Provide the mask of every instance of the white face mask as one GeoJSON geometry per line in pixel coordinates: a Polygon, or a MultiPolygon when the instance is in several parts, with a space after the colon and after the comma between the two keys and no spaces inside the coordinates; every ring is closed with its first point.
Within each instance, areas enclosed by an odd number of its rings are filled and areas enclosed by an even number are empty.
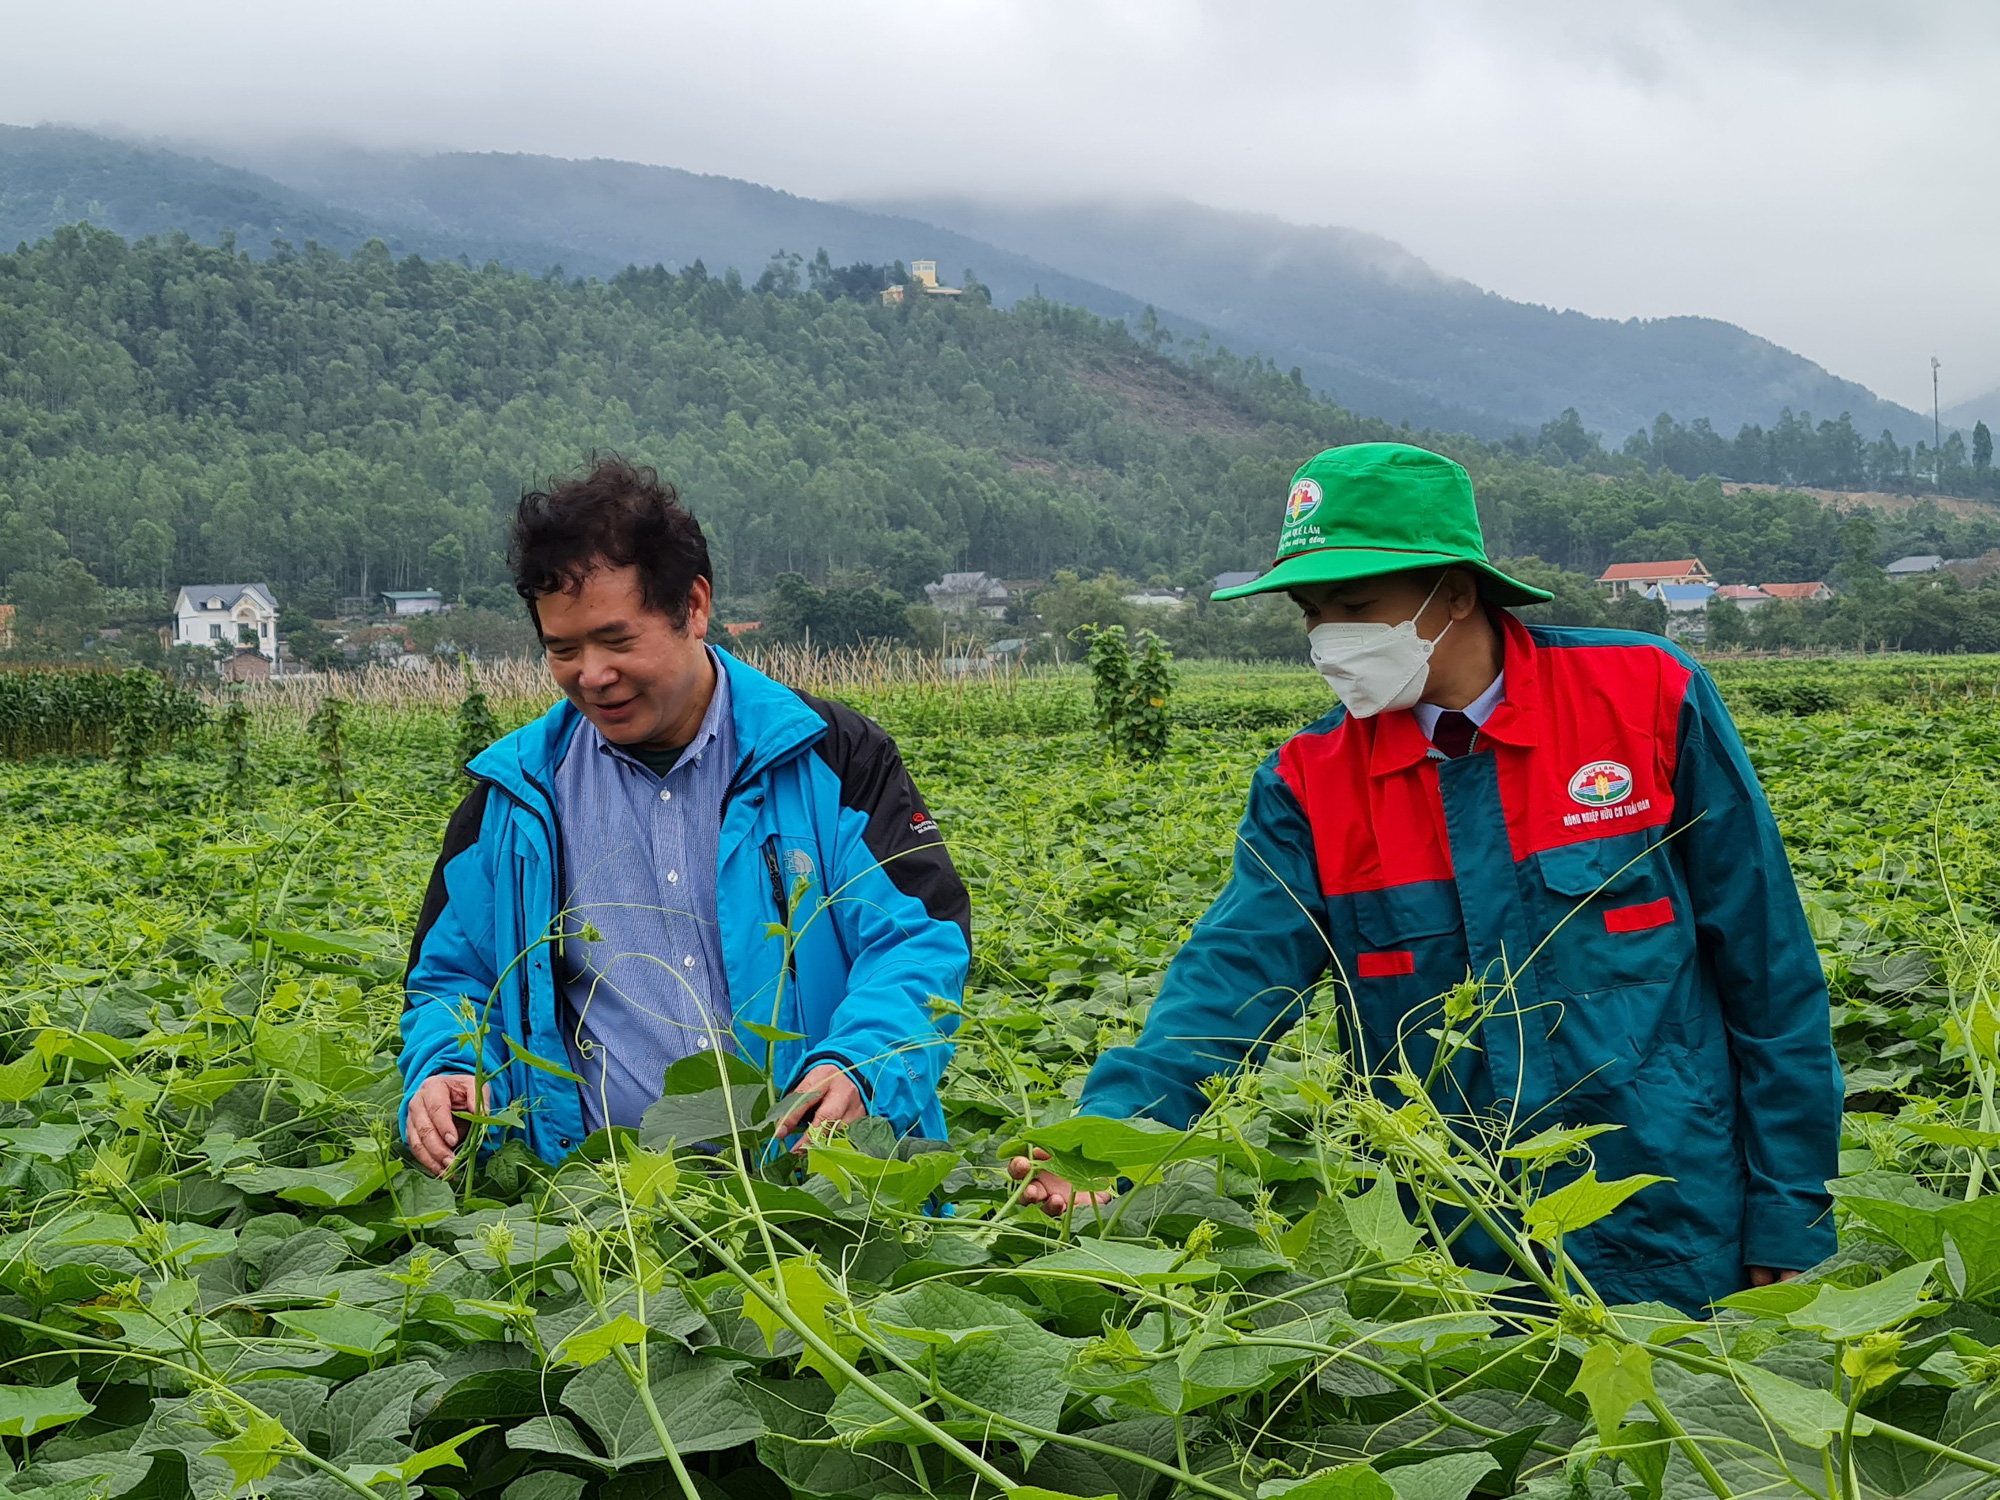
{"type": "Polygon", "coordinates": [[[1435,645],[1450,628],[1450,620],[1436,638],[1427,641],[1418,634],[1417,622],[1443,582],[1441,576],[1414,617],[1397,625],[1361,622],[1324,623],[1309,631],[1312,662],[1355,718],[1368,718],[1387,710],[1408,708],[1419,700],[1427,683],[1430,658],[1435,645]]]}

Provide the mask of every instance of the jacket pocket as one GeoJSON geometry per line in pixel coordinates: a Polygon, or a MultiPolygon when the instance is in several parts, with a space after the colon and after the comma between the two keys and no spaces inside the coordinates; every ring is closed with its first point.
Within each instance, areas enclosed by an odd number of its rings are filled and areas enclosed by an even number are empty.
{"type": "Polygon", "coordinates": [[[1438,1008],[1429,1003],[1465,978],[1467,964],[1456,890],[1448,881],[1360,892],[1352,896],[1357,941],[1355,952],[1341,955],[1342,967],[1369,1049],[1369,1063],[1379,1066],[1399,1045],[1408,1050],[1412,1067],[1425,1068],[1435,1043],[1425,1032],[1438,1023],[1438,1008]]]}
{"type": "Polygon", "coordinates": [[[1576,995],[1673,982],[1691,950],[1684,906],[1677,895],[1665,845],[1613,837],[1546,850],[1536,857],[1547,894],[1546,924],[1553,934],[1549,941],[1556,976],[1563,987],[1576,995]]]}

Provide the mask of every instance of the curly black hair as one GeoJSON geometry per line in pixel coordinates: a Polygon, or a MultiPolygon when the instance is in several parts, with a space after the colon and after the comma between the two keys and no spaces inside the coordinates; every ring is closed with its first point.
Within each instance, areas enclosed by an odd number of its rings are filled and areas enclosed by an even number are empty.
{"type": "Polygon", "coordinates": [[[695,578],[713,582],[708,546],[698,522],[682,503],[677,490],[651,467],[633,465],[617,455],[592,455],[587,465],[574,476],[551,480],[548,489],[523,493],[511,530],[508,558],[516,589],[540,628],[534,601],[557,591],[576,592],[590,573],[600,567],[637,566],[642,604],[666,615],[676,629],[686,628],[690,592],[695,578]]]}

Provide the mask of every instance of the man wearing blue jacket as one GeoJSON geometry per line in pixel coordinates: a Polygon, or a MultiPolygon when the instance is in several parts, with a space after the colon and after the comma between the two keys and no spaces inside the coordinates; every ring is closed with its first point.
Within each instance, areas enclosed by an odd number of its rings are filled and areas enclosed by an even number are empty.
{"type": "Polygon", "coordinates": [[[713,583],[705,540],[696,521],[652,471],[605,459],[584,476],[522,498],[509,559],[565,702],[482,752],[468,768],[478,784],[452,816],[412,942],[403,1025],[404,1135],[415,1158],[435,1175],[451,1169],[483,1070],[489,1111],[525,1103],[523,1138],[544,1160],[559,1161],[602,1126],[636,1126],[673,1063],[719,1047],[762,1061],[773,1047],[778,1084],[807,1096],[776,1133],[881,1115],[901,1131],[946,1134],[936,1088],[952,1048],[932,1002],[960,998],[969,966],[969,899],[924,803],[886,732],[849,708],[788,689],[706,643],[713,583]],[[580,1084],[547,1067],[564,1061],[580,1084]]]}

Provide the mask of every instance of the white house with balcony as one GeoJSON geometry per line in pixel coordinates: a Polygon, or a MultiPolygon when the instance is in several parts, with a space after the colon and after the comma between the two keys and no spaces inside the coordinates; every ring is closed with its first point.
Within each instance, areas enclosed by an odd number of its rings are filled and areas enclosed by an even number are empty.
{"type": "Polygon", "coordinates": [[[221,646],[254,651],[275,664],[278,659],[278,605],[265,583],[185,585],[179,590],[175,605],[174,644],[210,648],[221,646]]]}

